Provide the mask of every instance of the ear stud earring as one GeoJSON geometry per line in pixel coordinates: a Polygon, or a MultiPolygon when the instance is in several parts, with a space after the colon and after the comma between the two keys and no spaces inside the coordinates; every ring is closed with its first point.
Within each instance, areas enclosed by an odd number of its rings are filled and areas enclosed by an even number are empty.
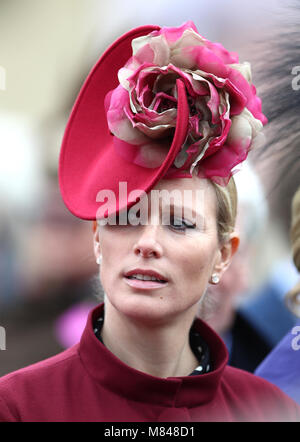
{"type": "Polygon", "coordinates": [[[211,282],[214,284],[218,284],[220,280],[219,276],[215,273],[211,276],[211,282]]]}
{"type": "Polygon", "coordinates": [[[98,255],[100,256],[97,256],[96,261],[97,264],[100,265],[102,261],[102,255],[98,255]]]}

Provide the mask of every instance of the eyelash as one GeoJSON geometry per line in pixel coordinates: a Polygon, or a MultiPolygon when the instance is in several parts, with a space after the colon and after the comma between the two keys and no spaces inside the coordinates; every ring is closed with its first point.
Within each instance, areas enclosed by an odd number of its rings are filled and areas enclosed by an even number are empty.
{"type": "MultiPolygon", "coordinates": [[[[179,225],[171,227],[174,228],[174,229],[179,231],[183,231],[187,229],[194,229],[195,227],[195,225],[193,224],[188,224],[183,220],[181,218],[180,222],[181,220],[181,225],[184,225],[184,230],[180,228],[181,226],[179,225]]],[[[175,219],[174,216],[171,216],[170,219],[170,223],[171,225],[171,220],[174,220],[175,219]]],[[[178,221],[178,218],[177,219],[178,221]]]]}
{"type": "MultiPolygon", "coordinates": [[[[168,225],[173,229],[176,231],[183,232],[187,229],[195,229],[195,225],[193,224],[188,224],[185,220],[178,218],[176,218],[172,215],[170,215],[170,224],[166,224],[168,225]],[[179,220],[180,220],[180,224],[174,225],[172,225],[175,219],[178,221],[179,220]]],[[[119,219],[119,214],[117,214],[116,217],[116,225],[118,225],[119,219]]],[[[130,226],[130,224],[128,216],[129,212],[127,212],[127,222],[130,226]]]]}

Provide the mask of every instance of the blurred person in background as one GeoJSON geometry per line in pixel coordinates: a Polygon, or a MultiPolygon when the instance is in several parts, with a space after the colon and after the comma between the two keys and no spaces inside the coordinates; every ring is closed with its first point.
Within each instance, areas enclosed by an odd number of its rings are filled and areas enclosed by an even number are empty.
{"type": "Polygon", "coordinates": [[[1,326],[3,318],[3,311],[16,295],[18,283],[17,282],[16,253],[14,234],[11,223],[12,221],[6,208],[6,206],[0,199],[0,220],[1,218],[0,227],[0,311],[2,311],[0,323],[1,326]]]}
{"type": "Polygon", "coordinates": [[[91,251],[91,243],[90,226],[74,217],[66,210],[60,195],[56,180],[49,178],[43,201],[40,205],[39,212],[31,220],[30,226],[26,230],[26,237],[22,237],[22,246],[19,252],[22,265],[17,271],[18,282],[14,299],[2,305],[1,314],[1,325],[6,328],[7,343],[5,352],[1,353],[0,373],[2,375],[42,359],[58,353],[69,345],[68,337],[63,324],[59,320],[61,315],[70,308],[74,307],[74,313],[86,311],[95,305],[93,277],[97,270],[91,251]]]}
{"type": "MultiPolygon", "coordinates": [[[[298,322],[293,327],[258,367],[255,372],[259,376],[263,377],[278,386],[296,401],[300,404],[300,382],[299,378],[300,362],[300,281],[286,294],[286,303],[291,312],[298,318],[298,322]]],[[[293,249],[294,263],[300,273],[300,187],[293,198],[292,209],[292,214],[291,237],[293,249]]]]}
{"type": "Polygon", "coordinates": [[[6,350],[0,353],[0,376],[58,353],[78,341],[85,324],[88,311],[96,304],[96,293],[101,295],[101,288],[94,277],[97,271],[90,245],[91,241],[89,224],[79,220],[71,215],[63,203],[59,189],[57,173],[57,162],[65,121],[74,101],[74,90],[77,91],[87,73],[83,62],[81,68],[65,93],[61,106],[54,113],[49,113],[34,126],[30,119],[1,113],[0,126],[0,152],[4,160],[0,165],[0,195],[2,215],[0,221],[0,325],[6,329],[6,350]],[[18,178],[12,180],[12,175],[18,178]]]}
{"type": "MultiPolygon", "coordinates": [[[[279,28],[280,33],[276,32],[271,52],[265,54],[266,65],[263,70],[266,104],[269,109],[270,117],[270,126],[273,144],[277,146],[277,158],[281,158],[277,186],[282,197],[278,200],[277,211],[285,207],[282,216],[289,229],[293,258],[295,266],[298,271],[298,281],[294,287],[290,287],[286,297],[286,305],[297,320],[295,324],[257,369],[256,374],[268,380],[278,386],[296,401],[300,403],[300,301],[300,189],[300,127],[299,123],[300,107],[300,61],[299,57],[300,49],[300,5],[298,1],[286,12],[289,16],[289,24],[283,29],[279,28]],[[280,57],[270,55],[281,53],[280,57]],[[294,192],[292,203],[290,196],[294,192]]],[[[269,144],[266,148],[266,156],[271,162],[273,157],[271,148],[269,144]]]]}

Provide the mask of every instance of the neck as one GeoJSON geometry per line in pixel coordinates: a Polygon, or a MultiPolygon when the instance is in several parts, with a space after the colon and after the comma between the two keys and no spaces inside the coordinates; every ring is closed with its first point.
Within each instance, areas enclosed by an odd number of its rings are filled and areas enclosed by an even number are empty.
{"type": "Polygon", "coordinates": [[[167,323],[157,325],[141,324],[141,323],[121,314],[107,301],[105,304],[105,313],[104,322],[102,330],[102,338],[105,345],[111,352],[123,362],[129,366],[135,369],[154,376],[162,378],[182,376],[187,376],[197,367],[198,362],[190,347],[189,340],[189,333],[191,325],[195,315],[194,311],[189,313],[186,317],[179,320],[174,320],[167,323]]]}

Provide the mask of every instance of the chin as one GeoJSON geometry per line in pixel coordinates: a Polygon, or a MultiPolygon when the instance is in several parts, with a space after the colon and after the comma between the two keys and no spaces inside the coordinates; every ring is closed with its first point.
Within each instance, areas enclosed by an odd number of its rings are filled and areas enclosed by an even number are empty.
{"type": "Polygon", "coordinates": [[[166,321],[174,316],[174,303],[173,299],[167,300],[165,296],[161,295],[152,296],[139,293],[135,294],[126,295],[120,299],[114,305],[118,312],[125,316],[133,321],[137,321],[142,323],[155,326],[156,325],[165,323],[166,321]]]}

